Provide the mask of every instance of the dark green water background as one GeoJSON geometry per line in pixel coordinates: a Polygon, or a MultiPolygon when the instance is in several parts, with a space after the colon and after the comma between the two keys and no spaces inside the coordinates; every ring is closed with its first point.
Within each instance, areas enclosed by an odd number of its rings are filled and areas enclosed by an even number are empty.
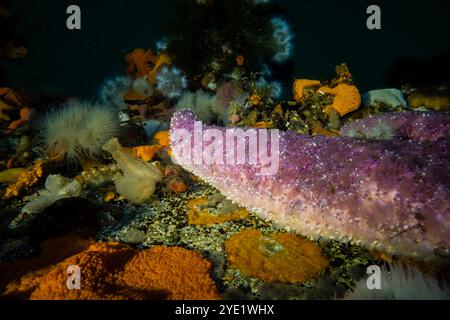
{"type": "MultiPolygon", "coordinates": [[[[107,1],[99,0],[39,0],[12,0],[10,5],[15,14],[21,16],[23,29],[32,29],[32,38],[29,44],[29,56],[19,64],[7,64],[7,78],[14,85],[23,88],[58,90],[73,96],[93,98],[103,80],[113,75],[122,73],[125,67],[123,60],[125,53],[137,47],[151,48],[161,38],[164,24],[174,12],[174,1],[128,0],[107,1]],[[82,10],[82,31],[70,31],[66,29],[66,7],[71,4],[78,4],[82,10]]],[[[399,56],[409,55],[420,56],[430,56],[450,47],[450,0],[407,1],[403,0],[389,1],[301,1],[275,0],[276,4],[286,7],[296,33],[295,67],[292,77],[320,78],[333,76],[335,65],[346,61],[362,90],[385,87],[385,71],[399,56]],[[369,31],[366,27],[366,8],[371,4],[379,4],[382,9],[382,31],[369,31]]]]}

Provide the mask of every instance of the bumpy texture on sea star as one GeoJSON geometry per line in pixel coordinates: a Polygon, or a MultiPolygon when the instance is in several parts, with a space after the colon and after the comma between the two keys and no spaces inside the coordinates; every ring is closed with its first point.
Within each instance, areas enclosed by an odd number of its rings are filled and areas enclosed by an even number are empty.
{"type": "Polygon", "coordinates": [[[367,132],[372,130],[381,124],[390,126],[391,127],[396,138],[401,139],[409,139],[417,141],[436,141],[441,138],[450,138],[450,112],[444,112],[423,113],[411,112],[405,112],[403,113],[388,113],[370,116],[363,119],[351,122],[341,129],[341,135],[347,135],[352,131],[367,132]]]}
{"type": "MultiPolygon", "coordinates": [[[[392,119],[408,119],[396,128],[403,135],[387,141],[368,141],[346,138],[330,138],[322,136],[305,136],[290,132],[280,132],[280,166],[276,175],[268,176],[257,175],[259,169],[251,165],[214,165],[186,163],[176,147],[181,141],[172,137],[173,158],[176,162],[183,163],[184,168],[199,176],[222,192],[225,196],[266,219],[271,219],[280,225],[313,239],[324,238],[348,241],[391,253],[413,256],[425,256],[437,251],[448,253],[450,248],[450,135],[447,127],[440,124],[450,122],[450,113],[430,114],[401,113],[392,115],[392,119]],[[442,128],[443,132],[433,133],[431,139],[427,138],[427,131],[421,139],[409,139],[408,135],[415,135],[422,128],[442,128]]],[[[189,111],[183,110],[176,113],[172,119],[171,133],[178,129],[194,130],[195,116],[189,111]]],[[[225,135],[226,128],[217,128],[225,135]]],[[[210,142],[203,142],[203,147],[208,146],[210,142]]]]}

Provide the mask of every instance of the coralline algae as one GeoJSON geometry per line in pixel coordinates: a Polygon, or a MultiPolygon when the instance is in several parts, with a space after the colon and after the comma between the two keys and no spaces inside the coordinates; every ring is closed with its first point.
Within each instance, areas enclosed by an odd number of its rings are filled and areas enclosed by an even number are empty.
{"type": "MultiPolygon", "coordinates": [[[[189,162],[178,152],[179,140],[174,132],[181,128],[193,135],[196,118],[190,111],[182,110],[175,113],[171,123],[171,140],[174,160],[218,189],[227,197],[264,218],[273,220],[279,225],[313,239],[323,238],[347,241],[394,254],[426,257],[436,251],[448,253],[450,246],[450,137],[444,123],[450,123],[450,113],[430,114],[407,113],[384,115],[383,117],[396,120],[403,135],[387,141],[368,141],[346,138],[330,138],[322,136],[305,136],[290,132],[279,132],[279,171],[274,175],[260,175],[254,165],[212,164],[197,164],[189,162]],[[425,127],[440,131],[430,136],[425,131],[420,139],[407,138],[425,127]]],[[[224,135],[229,128],[214,128],[224,135]]],[[[210,140],[204,140],[203,147],[209,146],[210,140]]]]}

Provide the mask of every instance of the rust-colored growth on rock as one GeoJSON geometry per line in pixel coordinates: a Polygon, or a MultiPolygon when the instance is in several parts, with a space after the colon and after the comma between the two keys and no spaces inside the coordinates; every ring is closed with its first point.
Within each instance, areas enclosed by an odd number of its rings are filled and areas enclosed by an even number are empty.
{"type": "Polygon", "coordinates": [[[301,103],[302,103],[304,95],[304,89],[309,87],[316,86],[320,86],[321,82],[317,80],[300,79],[296,79],[294,83],[293,88],[294,98],[296,102],[301,103]]]}
{"type": "Polygon", "coordinates": [[[67,300],[132,299],[163,299],[176,300],[219,299],[219,294],[215,285],[209,274],[212,264],[203,258],[201,254],[196,252],[177,247],[158,246],[144,251],[138,251],[120,243],[96,243],[84,251],[58,264],[42,278],[38,287],[31,295],[30,299],[45,300],[63,299],[67,300]],[[82,273],[82,285],[80,290],[69,290],[66,285],[67,277],[67,268],[72,265],[77,265],[82,273]]]}
{"type": "Polygon", "coordinates": [[[37,257],[32,259],[19,261],[0,266],[0,298],[15,299],[27,299],[30,295],[38,286],[42,278],[60,262],[69,257],[79,253],[88,248],[94,241],[82,239],[76,236],[65,236],[59,238],[47,240],[41,244],[42,253],[37,257]]]}
{"type": "Polygon", "coordinates": [[[179,179],[172,179],[174,180],[169,183],[169,189],[178,194],[183,193],[187,190],[187,186],[186,185],[182,180],[178,178],[179,179]]]}
{"type": "Polygon", "coordinates": [[[327,266],[328,262],[318,245],[301,237],[288,233],[276,233],[265,237],[260,231],[253,229],[247,229],[236,234],[229,238],[225,244],[229,267],[234,269],[238,269],[245,275],[250,277],[257,278],[267,281],[293,284],[307,281],[321,274],[327,266]]]}
{"type": "Polygon", "coordinates": [[[222,213],[215,213],[211,212],[209,208],[202,208],[206,207],[209,201],[205,196],[200,198],[194,199],[188,202],[188,218],[189,224],[194,225],[207,225],[218,224],[227,222],[232,221],[237,221],[242,220],[247,218],[249,214],[245,208],[232,208],[230,211],[222,213]]]}
{"type": "Polygon", "coordinates": [[[9,185],[3,198],[8,199],[19,196],[22,191],[33,187],[46,177],[49,172],[50,162],[47,162],[39,160],[38,159],[32,167],[28,169],[19,176],[17,182],[9,185]]]}
{"type": "MultiPolygon", "coordinates": [[[[326,94],[330,94],[334,96],[333,104],[326,107],[335,109],[339,114],[341,116],[343,116],[358,109],[361,104],[361,97],[358,88],[344,83],[342,83],[334,88],[326,87],[321,87],[318,91],[326,94]]],[[[327,112],[327,108],[325,108],[325,112],[327,112]]]]}

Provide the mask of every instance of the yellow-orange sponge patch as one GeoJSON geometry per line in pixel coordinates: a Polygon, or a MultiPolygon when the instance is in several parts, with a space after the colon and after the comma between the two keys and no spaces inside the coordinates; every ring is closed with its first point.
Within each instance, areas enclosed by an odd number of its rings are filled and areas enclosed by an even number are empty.
{"type": "Polygon", "coordinates": [[[21,277],[19,286],[8,286],[7,296],[14,297],[20,293],[22,298],[28,298],[34,300],[109,300],[138,299],[203,300],[220,299],[216,285],[210,276],[212,264],[199,253],[178,247],[157,246],[147,250],[139,251],[123,244],[115,243],[95,243],[80,253],[74,255],[54,265],[21,277]],[[77,266],[81,273],[81,288],[77,290],[70,290],[67,285],[69,276],[68,271],[70,266],[77,266]],[[18,292],[11,290],[15,288],[18,292]]]}
{"type": "Polygon", "coordinates": [[[28,168],[19,175],[16,182],[8,185],[4,198],[7,199],[13,198],[19,196],[22,191],[29,189],[37,185],[41,181],[45,178],[49,171],[50,165],[51,167],[51,162],[37,160],[32,167],[28,168]]]}
{"type": "Polygon", "coordinates": [[[308,87],[315,86],[320,86],[321,82],[317,80],[299,79],[298,79],[294,82],[293,89],[295,102],[301,103],[303,99],[304,93],[304,89],[308,87]]]}
{"type": "Polygon", "coordinates": [[[265,237],[260,231],[253,229],[248,229],[235,234],[226,241],[225,246],[229,267],[233,269],[238,269],[245,275],[250,277],[257,278],[267,281],[293,284],[307,281],[317,276],[324,271],[328,264],[328,262],[318,245],[308,240],[290,233],[276,233],[265,237]]]}
{"type": "Polygon", "coordinates": [[[230,207],[224,212],[214,213],[210,210],[206,208],[202,210],[202,206],[207,206],[209,200],[205,197],[195,199],[191,200],[188,204],[188,216],[189,224],[194,225],[207,225],[218,224],[227,222],[232,221],[237,221],[248,218],[249,213],[245,208],[235,207],[230,207]]]}
{"type": "Polygon", "coordinates": [[[136,250],[126,245],[117,243],[96,243],[73,236],[67,236],[49,241],[43,244],[43,253],[37,258],[12,263],[0,267],[0,298],[15,299],[48,300],[108,300],[137,299],[202,300],[220,299],[216,285],[209,275],[213,264],[204,258],[201,253],[178,247],[157,246],[146,250],[136,250]],[[68,286],[70,274],[68,271],[70,266],[77,266],[80,271],[81,289],[70,290],[68,286]]]}
{"type": "Polygon", "coordinates": [[[343,116],[358,109],[361,104],[361,96],[357,87],[353,86],[343,83],[342,83],[334,88],[326,87],[325,86],[320,88],[319,91],[325,94],[330,94],[335,96],[334,99],[333,104],[329,106],[334,109],[338,112],[340,116],[343,116]]]}

